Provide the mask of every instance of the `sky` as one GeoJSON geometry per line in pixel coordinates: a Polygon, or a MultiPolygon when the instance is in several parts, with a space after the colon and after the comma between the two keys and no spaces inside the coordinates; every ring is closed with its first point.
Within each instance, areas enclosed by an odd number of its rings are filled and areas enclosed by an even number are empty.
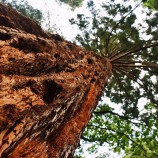
{"type": "Polygon", "coordinates": [[[36,7],[39,9],[43,10],[45,19],[45,23],[49,23],[48,20],[48,16],[52,26],[53,24],[54,26],[57,30],[58,34],[59,34],[63,35],[66,39],[72,41],[73,37],[74,38],[78,31],[77,28],[73,28],[72,24],[71,26],[69,20],[69,19],[73,17],[76,17],[77,13],[89,14],[88,13],[88,11],[84,8],[86,8],[87,0],[85,0],[81,8],[79,8],[74,11],[72,11],[70,7],[67,5],[63,3],[60,5],[54,0],[41,0],[43,1],[35,0],[28,0],[28,1],[31,5],[36,7]]]}
{"type": "MultiPolygon", "coordinates": [[[[79,33],[79,30],[73,26],[69,23],[69,19],[74,18],[72,17],[76,18],[77,13],[80,13],[85,14],[88,16],[90,16],[90,12],[86,9],[86,5],[88,0],[84,0],[82,7],[75,9],[75,11],[72,11],[70,7],[68,5],[64,4],[60,5],[54,0],[26,0],[28,1],[30,5],[43,11],[44,15],[44,23],[43,27],[50,22],[50,25],[56,28],[57,29],[57,33],[65,37],[67,40],[72,41],[75,36],[79,33]]],[[[114,108],[115,108],[117,112],[120,111],[121,107],[120,105],[113,104],[112,105],[109,98],[105,98],[104,97],[103,102],[109,104],[114,108]]],[[[85,145],[84,149],[86,158],[95,158],[95,156],[93,155],[89,155],[86,151],[86,150],[89,145],[85,145]]],[[[108,147],[104,148],[102,147],[98,149],[98,153],[108,152],[109,148],[108,147]]],[[[109,158],[120,158],[123,156],[116,155],[118,154],[111,153],[111,155],[109,158]]],[[[104,1],[105,3],[105,0],[95,0],[97,1],[97,5],[99,5],[104,1]]],[[[139,19],[143,18],[143,16],[140,12],[140,10],[137,10],[139,16],[140,15],[141,17],[139,19]]],[[[144,104],[145,103],[144,100],[140,100],[140,104],[144,104]]],[[[119,1],[121,0],[117,0],[119,1]]]]}
{"type": "MultiPolygon", "coordinates": [[[[81,13],[86,15],[89,16],[90,16],[90,12],[86,9],[88,0],[84,0],[82,5],[83,6],[74,10],[76,11],[72,11],[70,7],[66,4],[62,3],[60,6],[56,1],[57,0],[41,0],[43,1],[37,0],[28,0],[29,4],[30,4],[36,8],[43,10],[44,15],[45,19],[44,20],[44,24],[47,24],[50,22],[50,25],[55,27],[57,30],[58,34],[63,35],[67,40],[72,41],[79,31],[77,28],[77,27],[71,25],[69,21],[69,19],[74,18],[76,18],[76,16],[79,12],[80,15],[81,13]]],[[[96,7],[100,6],[101,3],[108,1],[109,0],[96,0],[95,3],[98,6],[96,7]]],[[[141,11],[139,10],[137,10],[137,15],[140,15],[139,19],[141,20],[143,18],[143,14],[139,12],[141,11]]],[[[121,4],[122,0],[117,0],[118,3],[120,1],[121,4]]],[[[44,25],[42,26],[45,27],[44,25]]],[[[125,2],[124,4],[126,4],[125,2]]]]}

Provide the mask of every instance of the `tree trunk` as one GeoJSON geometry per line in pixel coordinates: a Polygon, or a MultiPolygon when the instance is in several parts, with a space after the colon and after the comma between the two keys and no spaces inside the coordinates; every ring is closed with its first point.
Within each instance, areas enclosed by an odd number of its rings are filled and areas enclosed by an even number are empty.
{"type": "Polygon", "coordinates": [[[0,3],[0,154],[2,158],[68,158],[72,157],[75,150],[78,144],[81,134],[91,117],[92,112],[97,104],[111,71],[111,65],[108,59],[101,58],[93,53],[62,39],[61,37],[54,35],[48,35],[33,21],[19,14],[11,8],[4,6],[0,3]]]}

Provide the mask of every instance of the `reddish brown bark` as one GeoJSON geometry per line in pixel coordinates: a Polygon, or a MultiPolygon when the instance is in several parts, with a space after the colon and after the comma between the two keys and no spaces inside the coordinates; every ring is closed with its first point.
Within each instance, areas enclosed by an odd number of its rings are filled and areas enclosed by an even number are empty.
{"type": "Polygon", "coordinates": [[[91,114],[97,104],[111,71],[111,65],[108,59],[104,59],[86,50],[67,41],[45,34],[39,26],[30,20],[18,14],[11,9],[0,5],[0,89],[0,153],[1,157],[18,158],[24,157],[25,158],[63,158],[72,157],[73,154],[78,143],[82,132],[91,117],[91,114]],[[25,28],[26,23],[33,28],[30,33],[29,29],[25,28]],[[25,19],[25,23],[19,24],[19,21],[23,21],[25,19]],[[19,17],[16,20],[15,15],[19,17]]]}

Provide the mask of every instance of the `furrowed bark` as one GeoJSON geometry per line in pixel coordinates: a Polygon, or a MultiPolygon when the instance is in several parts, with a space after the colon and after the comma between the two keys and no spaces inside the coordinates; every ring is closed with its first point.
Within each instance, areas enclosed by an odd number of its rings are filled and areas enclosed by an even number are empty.
{"type": "Polygon", "coordinates": [[[108,59],[102,58],[76,45],[57,37],[54,35],[51,36],[43,32],[42,29],[29,19],[20,15],[15,11],[7,7],[0,4],[0,89],[0,157],[5,158],[40,158],[71,158],[78,144],[81,134],[91,117],[92,112],[97,104],[111,71],[111,65],[108,59]],[[28,27],[36,28],[35,31],[28,31],[25,27],[26,23],[31,25],[28,27]],[[25,20],[25,24],[19,24],[19,21],[14,18],[14,13],[21,20],[25,20]],[[14,24],[9,24],[12,20],[14,24]],[[7,19],[5,24],[4,19],[7,19]]]}

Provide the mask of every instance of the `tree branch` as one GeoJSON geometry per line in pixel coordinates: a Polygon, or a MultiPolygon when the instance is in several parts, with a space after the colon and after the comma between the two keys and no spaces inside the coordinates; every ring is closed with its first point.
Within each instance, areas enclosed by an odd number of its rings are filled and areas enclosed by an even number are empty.
{"type": "Polygon", "coordinates": [[[139,125],[144,125],[141,123],[137,123],[130,120],[128,120],[130,119],[122,115],[119,115],[119,114],[109,110],[105,110],[103,111],[95,111],[92,113],[99,115],[110,114],[115,115],[122,119],[127,121],[138,126],[139,125]]]}
{"type": "Polygon", "coordinates": [[[143,82],[140,78],[136,76],[131,72],[128,71],[127,73],[127,70],[124,70],[124,67],[114,67],[114,69],[116,69],[120,72],[122,73],[130,79],[137,83],[141,88],[145,89],[144,86],[143,82]],[[138,80],[138,81],[137,82],[137,80],[138,80]],[[139,81],[141,82],[138,82],[139,81]]]}
{"type": "Polygon", "coordinates": [[[119,54],[115,57],[110,57],[111,62],[113,63],[114,61],[118,61],[117,60],[122,58],[131,54],[134,54],[140,51],[144,50],[148,48],[157,47],[158,46],[158,42],[157,42],[150,44],[136,49],[126,52],[124,52],[120,54],[119,54]]]}
{"type": "MultiPolygon", "coordinates": [[[[84,139],[82,140],[90,142],[98,141],[99,142],[103,140],[99,139],[101,140],[95,138],[95,140],[91,140],[91,139],[84,137],[86,136],[81,135],[81,139],[84,139]]],[[[105,140],[103,141],[105,142],[112,145],[113,144],[105,140]]]]}

